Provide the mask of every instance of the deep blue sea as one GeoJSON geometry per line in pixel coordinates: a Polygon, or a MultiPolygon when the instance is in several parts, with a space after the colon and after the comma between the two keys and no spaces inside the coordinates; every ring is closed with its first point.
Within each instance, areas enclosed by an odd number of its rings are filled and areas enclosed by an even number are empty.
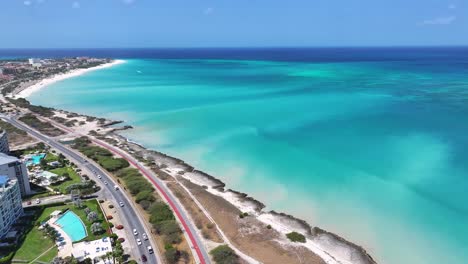
{"type": "Polygon", "coordinates": [[[423,48],[225,49],[51,50],[0,50],[0,57],[55,57],[83,55],[126,59],[126,63],[53,84],[29,97],[33,103],[116,119],[121,119],[134,126],[134,130],[125,132],[126,136],[149,147],[183,159],[200,169],[220,178],[231,188],[248,193],[266,203],[268,208],[283,211],[305,219],[310,223],[337,233],[367,249],[380,263],[413,264],[468,263],[468,48],[423,48]]]}

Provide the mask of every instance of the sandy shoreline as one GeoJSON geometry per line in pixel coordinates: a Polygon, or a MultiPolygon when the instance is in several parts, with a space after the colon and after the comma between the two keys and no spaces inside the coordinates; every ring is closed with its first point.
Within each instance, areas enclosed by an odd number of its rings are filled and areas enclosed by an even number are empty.
{"type": "MultiPolygon", "coordinates": [[[[237,208],[242,212],[247,212],[261,222],[267,225],[271,225],[273,229],[284,235],[290,232],[295,231],[304,234],[307,238],[307,243],[293,243],[286,239],[285,237],[277,242],[282,245],[293,247],[305,247],[320,257],[326,264],[374,264],[375,262],[362,247],[349,242],[335,234],[327,232],[312,226],[308,223],[292,216],[271,211],[264,211],[265,205],[259,201],[245,194],[229,189],[225,188],[225,184],[217,178],[197,170],[182,160],[167,155],[154,150],[148,149],[142,145],[127,138],[119,134],[117,130],[109,133],[109,137],[121,139],[145,151],[153,153],[157,156],[156,163],[167,166],[161,170],[175,178],[180,176],[197,185],[205,187],[208,192],[224,199],[237,208]]],[[[116,60],[109,63],[86,69],[79,69],[45,79],[20,91],[14,91],[13,98],[26,97],[46,86],[65,79],[81,75],[90,71],[111,67],[126,62],[122,60],[116,60]]],[[[99,127],[104,128],[96,123],[91,126],[94,131],[99,127]]],[[[121,150],[128,153],[125,149],[121,148],[121,150]]],[[[66,118],[66,114],[61,117],[66,118]]]]}
{"type": "Polygon", "coordinates": [[[26,98],[30,96],[30,95],[51,84],[70,78],[82,75],[89,72],[102,69],[111,67],[126,62],[123,60],[118,60],[118,59],[110,62],[93,67],[82,69],[75,69],[70,71],[66,73],[55,75],[51,77],[42,80],[30,86],[29,86],[18,92],[16,92],[10,97],[17,98],[26,98]]]}

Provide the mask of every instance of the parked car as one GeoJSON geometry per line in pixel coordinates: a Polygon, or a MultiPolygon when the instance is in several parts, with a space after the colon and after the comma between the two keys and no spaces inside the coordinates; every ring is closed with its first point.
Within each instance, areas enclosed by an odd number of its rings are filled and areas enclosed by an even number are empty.
{"type": "Polygon", "coordinates": [[[124,228],[124,226],[122,225],[118,225],[117,224],[116,229],[120,230],[124,228]]]}
{"type": "Polygon", "coordinates": [[[125,238],[121,237],[117,239],[118,241],[122,243],[123,242],[125,241],[125,238]]]}
{"type": "Polygon", "coordinates": [[[145,232],[144,234],[143,232],[142,236],[144,240],[148,240],[148,238],[145,232]]]}
{"type": "Polygon", "coordinates": [[[98,179],[101,179],[103,177],[100,175],[98,175],[98,179]]]}
{"type": "Polygon", "coordinates": [[[152,254],[153,252],[153,250],[151,246],[148,246],[147,248],[149,253],[152,254]]]}
{"type": "Polygon", "coordinates": [[[104,184],[107,185],[109,183],[106,181],[104,181],[104,184]]]}
{"type": "Polygon", "coordinates": [[[40,204],[41,200],[40,202],[40,199],[36,199],[35,203],[38,204],[40,204]]]}
{"type": "Polygon", "coordinates": [[[124,203],[123,202],[119,202],[119,204],[122,208],[124,205],[124,203]]]}
{"type": "Polygon", "coordinates": [[[139,246],[143,244],[142,243],[140,239],[139,238],[135,241],[137,241],[137,245],[139,246]]]}
{"type": "Polygon", "coordinates": [[[133,233],[136,237],[138,234],[138,233],[136,229],[133,229],[133,233]]]}
{"type": "Polygon", "coordinates": [[[31,205],[33,203],[31,201],[27,201],[27,205],[31,205]]]}
{"type": "Polygon", "coordinates": [[[147,257],[144,255],[142,255],[141,258],[143,262],[147,262],[147,257]]]}

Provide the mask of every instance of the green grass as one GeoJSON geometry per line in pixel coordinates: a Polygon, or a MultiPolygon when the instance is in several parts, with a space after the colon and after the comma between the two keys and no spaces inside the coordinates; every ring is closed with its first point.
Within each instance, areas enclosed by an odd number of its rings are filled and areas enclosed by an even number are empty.
{"type": "Polygon", "coordinates": [[[54,189],[57,188],[63,193],[66,193],[66,188],[71,185],[76,183],[80,183],[81,179],[79,175],[70,167],[65,167],[61,168],[57,168],[49,171],[60,176],[61,176],[65,173],[68,173],[71,179],[62,183],[58,185],[51,185],[50,187],[54,189]]]}
{"type": "MultiPolygon", "coordinates": [[[[54,244],[50,238],[44,236],[43,232],[37,229],[37,227],[33,227],[31,231],[27,235],[23,243],[14,256],[14,259],[22,260],[31,261],[36,258],[41,254],[54,245],[54,244]]],[[[46,259],[46,256],[43,256],[45,262],[51,262],[55,255],[50,258],[51,259],[46,259]]],[[[45,254],[48,255],[50,254],[45,254]]]]}
{"type": "Polygon", "coordinates": [[[58,160],[58,156],[54,154],[49,152],[49,153],[46,154],[45,158],[44,158],[47,163],[51,162],[56,161],[58,160]]]}
{"type": "MultiPolygon", "coordinates": [[[[58,210],[62,210],[68,208],[81,218],[86,227],[87,232],[88,236],[83,240],[89,241],[98,239],[108,235],[106,233],[99,235],[94,235],[91,231],[91,227],[92,223],[87,220],[86,215],[83,209],[76,208],[73,204],[69,204],[65,205],[51,207],[47,207],[38,219],[38,221],[44,221],[53,211],[58,210]]],[[[104,215],[100,209],[98,201],[94,200],[88,200],[83,202],[84,205],[88,207],[92,211],[94,211],[98,213],[99,220],[101,220],[102,226],[104,230],[108,230],[108,224],[105,220],[104,215]]]]}
{"type": "MultiPolygon", "coordinates": [[[[25,240],[15,254],[14,259],[21,260],[31,261],[36,258],[54,245],[51,239],[47,237],[35,226],[26,236],[25,240]]],[[[41,214],[37,219],[37,221],[42,222],[48,218],[53,211],[59,210],[63,210],[68,208],[81,218],[86,227],[88,236],[83,240],[89,241],[98,239],[108,235],[107,233],[96,235],[92,234],[90,227],[92,223],[87,220],[84,209],[78,209],[72,204],[71,204],[57,206],[45,207],[41,214]]],[[[91,209],[90,210],[97,212],[102,224],[104,230],[108,230],[108,224],[105,220],[104,215],[100,209],[98,201],[94,200],[89,200],[82,203],[91,209]]],[[[51,262],[57,254],[57,248],[53,248],[38,259],[38,261],[47,262],[51,262]]]]}
{"type": "MultiPolygon", "coordinates": [[[[95,240],[101,238],[105,236],[109,235],[105,233],[100,235],[96,235],[92,234],[91,229],[92,222],[89,222],[86,217],[86,215],[83,209],[80,209],[76,208],[72,205],[71,204],[70,209],[71,210],[80,217],[84,224],[85,224],[88,236],[83,240],[87,240],[85,241],[95,240]]],[[[89,200],[84,202],[84,206],[85,205],[92,211],[94,211],[98,213],[98,217],[101,221],[102,227],[105,231],[109,228],[108,224],[105,220],[104,215],[101,210],[99,206],[98,201],[94,200],[89,200]]]]}
{"type": "Polygon", "coordinates": [[[51,249],[45,254],[38,259],[36,260],[39,261],[49,263],[58,255],[58,251],[57,247],[55,247],[51,249]]]}

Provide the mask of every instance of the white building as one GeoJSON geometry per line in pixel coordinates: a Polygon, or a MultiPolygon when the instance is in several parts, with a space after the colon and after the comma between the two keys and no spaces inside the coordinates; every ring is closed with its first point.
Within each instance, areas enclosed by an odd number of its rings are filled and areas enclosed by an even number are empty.
{"type": "Polygon", "coordinates": [[[112,245],[109,237],[104,237],[104,238],[92,241],[86,242],[82,242],[73,244],[72,255],[79,261],[84,261],[84,259],[89,258],[95,262],[92,263],[107,264],[113,264],[112,259],[101,259],[101,257],[106,255],[106,253],[112,252],[112,245]]]}
{"type": "Polygon", "coordinates": [[[3,153],[8,154],[9,152],[9,148],[8,139],[6,131],[1,131],[0,129],[0,152],[3,153]]]}
{"type": "Polygon", "coordinates": [[[18,158],[4,154],[5,153],[0,153],[0,175],[5,175],[12,179],[17,179],[22,197],[31,193],[28,174],[25,164],[21,162],[18,158]]]}
{"type": "Polygon", "coordinates": [[[0,237],[4,237],[9,231],[11,227],[22,214],[23,212],[20,189],[17,179],[11,179],[7,176],[0,176],[0,237]]]}

